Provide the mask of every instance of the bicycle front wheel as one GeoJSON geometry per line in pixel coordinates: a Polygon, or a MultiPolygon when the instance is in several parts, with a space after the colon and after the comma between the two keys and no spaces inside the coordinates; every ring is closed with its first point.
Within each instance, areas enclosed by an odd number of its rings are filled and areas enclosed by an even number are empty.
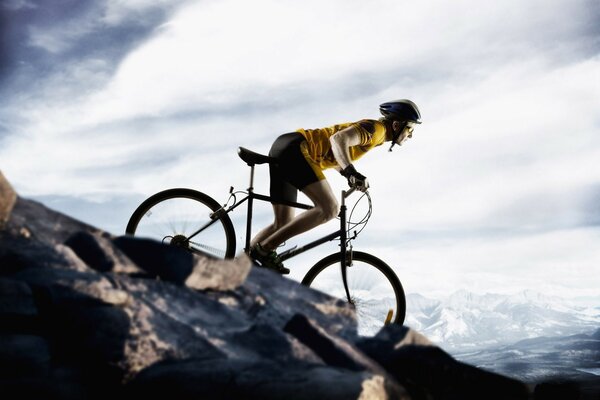
{"type": "MultiPolygon", "coordinates": [[[[378,258],[367,253],[353,252],[351,265],[346,267],[347,280],[350,297],[350,302],[355,306],[358,324],[358,333],[363,336],[373,336],[387,323],[403,324],[405,318],[406,306],[405,294],[399,279],[392,269],[384,262],[378,258]]],[[[347,299],[342,279],[339,253],[335,253],[326,257],[313,266],[302,280],[302,284],[342,299],[347,299]]]]}
{"type": "Polygon", "coordinates": [[[158,240],[166,244],[178,246],[193,252],[216,258],[232,258],[235,254],[236,241],[234,227],[228,215],[216,201],[206,194],[190,189],[179,188],[162,191],[148,198],[136,209],[130,218],[126,230],[126,234],[158,240]]]}

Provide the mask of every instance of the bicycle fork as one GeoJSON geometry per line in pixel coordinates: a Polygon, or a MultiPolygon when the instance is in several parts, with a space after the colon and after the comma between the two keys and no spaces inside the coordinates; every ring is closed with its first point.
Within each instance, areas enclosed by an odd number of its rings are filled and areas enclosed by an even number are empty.
{"type": "Polygon", "coordinates": [[[347,208],[344,200],[356,189],[353,188],[348,191],[342,191],[340,213],[339,212],[340,220],[340,263],[343,283],[346,296],[349,303],[355,305],[349,291],[347,279],[347,267],[351,265],[352,261],[351,248],[350,249],[350,258],[348,258],[348,252],[346,214],[347,208]]]}
{"type": "MultiPolygon", "coordinates": [[[[356,305],[350,294],[347,278],[347,268],[352,266],[353,261],[352,258],[352,246],[348,244],[348,234],[346,222],[346,216],[347,208],[344,200],[356,189],[353,188],[348,191],[342,191],[342,198],[339,216],[341,225],[340,230],[340,263],[344,288],[348,302],[355,307],[356,305]]],[[[390,324],[394,314],[393,309],[389,309],[384,322],[384,326],[390,324]]]]}

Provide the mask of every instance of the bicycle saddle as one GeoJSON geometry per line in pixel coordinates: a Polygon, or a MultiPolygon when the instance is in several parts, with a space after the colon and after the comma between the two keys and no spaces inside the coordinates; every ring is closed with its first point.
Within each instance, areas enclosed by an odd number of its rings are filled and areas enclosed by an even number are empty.
{"type": "Polygon", "coordinates": [[[254,152],[243,147],[238,147],[238,154],[241,159],[246,162],[248,166],[252,166],[258,164],[272,163],[276,163],[278,159],[264,155],[254,152]]]}

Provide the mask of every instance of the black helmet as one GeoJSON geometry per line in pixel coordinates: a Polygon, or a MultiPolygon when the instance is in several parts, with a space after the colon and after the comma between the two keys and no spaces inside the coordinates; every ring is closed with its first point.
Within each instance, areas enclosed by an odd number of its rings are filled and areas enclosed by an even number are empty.
{"type": "Polygon", "coordinates": [[[409,100],[405,99],[401,99],[384,103],[380,105],[380,110],[381,114],[390,119],[402,121],[411,121],[420,125],[421,121],[421,115],[419,110],[416,104],[409,100]]]}

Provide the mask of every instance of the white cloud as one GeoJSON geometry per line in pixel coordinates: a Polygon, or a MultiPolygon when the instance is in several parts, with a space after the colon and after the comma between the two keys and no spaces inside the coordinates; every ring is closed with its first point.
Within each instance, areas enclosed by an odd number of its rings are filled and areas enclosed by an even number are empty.
{"type": "MultiPolygon", "coordinates": [[[[495,220],[499,209],[543,194],[573,199],[577,192],[600,182],[599,145],[596,98],[600,98],[600,88],[592,79],[600,67],[600,59],[594,59],[557,69],[529,68],[519,71],[499,72],[488,80],[454,88],[424,103],[433,113],[440,112],[441,116],[428,123],[427,114],[423,109],[425,123],[416,130],[414,138],[391,155],[379,157],[364,163],[365,172],[372,175],[373,191],[384,210],[401,201],[403,205],[395,218],[386,220],[391,231],[399,224],[417,225],[424,229],[433,229],[437,226],[460,226],[495,227],[516,224],[540,223],[536,214],[529,217],[521,213],[522,220],[495,220]],[[379,177],[376,171],[394,169],[397,173],[379,177]]],[[[570,206],[546,216],[549,223],[573,211],[570,206]]]]}
{"type": "Polygon", "coordinates": [[[433,295],[450,294],[458,288],[468,288],[475,293],[492,293],[514,294],[526,289],[530,289],[563,297],[597,296],[600,285],[600,276],[597,263],[600,258],[600,251],[596,245],[600,237],[597,229],[573,229],[530,235],[456,237],[439,240],[434,239],[422,241],[416,236],[415,240],[399,241],[392,247],[377,249],[377,254],[393,266],[404,285],[411,292],[418,292],[433,295]]]}
{"type": "MultiPolygon", "coordinates": [[[[233,0],[215,2],[200,2],[184,8],[150,40],[127,57],[104,92],[93,98],[92,118],[124,118],[140,114],[147,115],[168,114],[177,110],[228,104],[246,97],[264,103],[263,93],[272,95],[269,89],[298,90],[302,85],[339,79],[352,80],[356,74],[377,70],[393,75],[387,79],[405,86],[407,75],[414,75],[416,67],[432,69],[434,73],[455,73],[457,68],[467,74],[463,79],[478,79],[504,63],[526,56],[537,42],[535,32],[559,13],[577,13],[577,8],[564,9],[562,2],[555,8],[545,6],[536,10],[512,1],[501,2],[497,8],[473,7],[470,1],[448,4],[432,1],[410,7],[410,17],[403,17],[409,7],[401,2],[383,1],[372,3],[349,1],[322,2],[314,0],[301,3],[264,0],[249,3],[233,0]]],[[[559,24],[544,40],[556,39],[564,29],[559,24]]]]}
{"type": "MultiPolygon", "coordinates": [[[[230,184],[245,188],[248,170],[234,153],[239,144],[265,153],[276,135],[301,127],[315,127],[367,117],[376,118],[379,102],[400,97],[412,98],[420,105],[424,121],[408,144],[388,155],[387,147],[374,150],[356,165],[371,180],[376,213],[363,236],[368,243],[379,237],[406,237],[406,232],[414,232],[415,242],[397,249],[380,243],[378,252],[415,269],[405,272],[410,291],[433,290],[442,280],[453,290],[466,284],[486,290],[495,283],[526,287],[543,278],[545,268],[552,270],[552,279],[539,285],[550,291],[559,289],[564,274],[559,265],[580,267],[564,285],[586,291],[600,254],[584,250],[597,239],[597,229],[576,230],[576,226],[585,223],[586,211],[581,206],[600,181],[599,150],[600,59],[593,33],[593,2],[503,0],[486,6],[471,0],[447,2],[432,0],[416,3],[392,1],[255,1],[225,0],[221,1],[183,2],[167,23],[154,30],[120,62],[99,56],[71,61],[57,74],[34,79],[24,93],[11,93],[3,102],[5,123],[14,133],[1,142],[0,167],[23,195],[71,195],[91,199],[119,197],[125,193],[148,194],[173,185],[200,188],[222,200],[230,184]],[[490,231],[516,235],[511,240],[488,237],[490,231]],[[517,280],[513,272],[525,269],[529,272],[517,280]],[[461,239],[466,235],[481,235],[480,239],[461,239]]],[[[108,1],[98,21],[82,20],[47,29],[32,27],[34,42],[56,54],[75,48],[81,35],[102,35],[102,24],[115,27],[171,5],[143,0],[124,2],[108,1]]],[[[344,180],[330,173],[336,193],[344,186],[344,180]]],[[[266,169],[261,169],[257,181],[266,192],[266,169]]]]}

